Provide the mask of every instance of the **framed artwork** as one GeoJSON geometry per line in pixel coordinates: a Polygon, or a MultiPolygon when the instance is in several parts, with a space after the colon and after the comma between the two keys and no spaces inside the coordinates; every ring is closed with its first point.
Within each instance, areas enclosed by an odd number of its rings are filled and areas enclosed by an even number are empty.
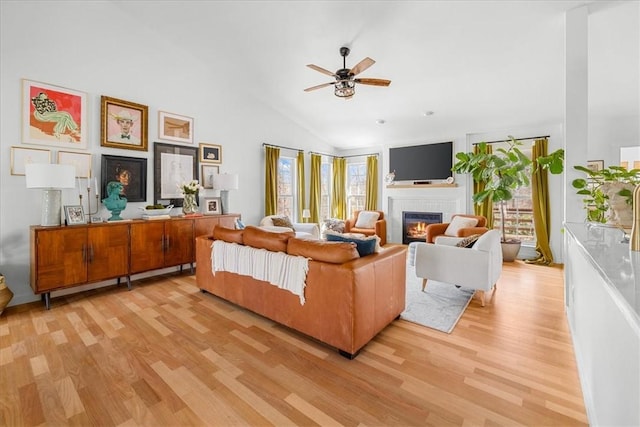
{"type": "Polygon", "coordinates": [[[162,111],[158,111],[158,137],[161,139],[178,142],[193,144],[193,118],[179,115],[162,111]]]}
{"type": "Polygon", "coordinates": [[[88,144],[87,99],[87,93],[26,79],[22,79],[22,143],[42,145],[72,149],[86,149],[88,144]]]}
{"type": "Polygon", "coordinates": [[[47,164],[51,162],[51,151],[47,149],[27,148],[12,146],[11,149],[10,171],[11,175],[25,175],[25,165],[31,163],[43,163],[47,164]]]}
{"type": "Polygon", "coordinates": [[[213,163],[222,164],[222,159],[221,157],[222,153],[222,149],[221,145],[210,144],[204,143],[199,143],[200,157],[200,162],[209,163],[213,163]]]}
{"type": "Polygon", "coordinates": [[[179,185],[198,178],[198,149],[194,147],[189,147],[177,145],[154,142],[154,204],[172,204],[177,207],[181,207],[183,202],[183,195],[179,190],[179,185]]]}
{"type": "Polygon", "coordinates": [[[206,215],[210,215],[221,214],[221,197],[212,197],[210,198],[204,198],[202,205],[203,213],[206,215]]]}
{"type": "Polygon", "coordinates": [[[201,169],[200,181],[202,185],[205,189],[213,189],[213,176],[219,173],[219,166],[216,165],[202,164],[201,169]]]}
{"type": "Polygon", "coordinates": [[[92,153],[81,153],[75,152],[59,151],[57,154],[57,163],[62,164],[75,166],[76,170],[76,178],[91,178],[92,174],[92,153]]]}
{"type": "Polygon", "coordinates": [[[84,213],[82,205],[65,205],[64,208],[65,217],[67,225],[72,226],[70,225],[86,224],[87,222],[84,213]]]}
{"type": "Polygon", "coordinates": [[[148,151],[148,107],[144,105],[105,96],[101,96],[101,146],[144,151],[148,151]]]}
{"type": "Polygon", "coordinates": [[[587,168],[595,172],[600,171],[604,169],[604,160],[588,160],[587,163],[587,168]]]}
{"type": "Polygon", "coordinates": [[[146,202],[147,198],[147,158],[140,158],[121,156],[105,155],[103,154],[101,160],[101,184],[102,194],[107,194],[107,184],[112,181],[117,181],[121,183],[123,187],[121,194],[126,198],[128,202],[146,202]]]}

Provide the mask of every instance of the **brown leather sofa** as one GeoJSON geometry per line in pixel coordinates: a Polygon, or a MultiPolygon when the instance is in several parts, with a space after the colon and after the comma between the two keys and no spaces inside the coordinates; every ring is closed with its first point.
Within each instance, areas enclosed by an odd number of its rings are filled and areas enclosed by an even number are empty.
{"type": "Polygon", "coordinates": [[[196,240],[196,281],[199,288],[309,336],[338,349],[343,356],[352,358],[375,336],[405,310],[406,247],[398,245],[382,248],[381,252],[360,257],[353,243],[307,240],[293,237],[293,233],[274,233],[255,227],[248,227],[243,230],[232,230],[217,225],[212,236],[199,236],[196,240]],[[212,242],[217,239],[299,255],[310,259],[304,294],[306,301],[301,306],[300,298],[289,291],[251,277],[224,271],[217,271],[213,275],[211,266],[212,242]]]}

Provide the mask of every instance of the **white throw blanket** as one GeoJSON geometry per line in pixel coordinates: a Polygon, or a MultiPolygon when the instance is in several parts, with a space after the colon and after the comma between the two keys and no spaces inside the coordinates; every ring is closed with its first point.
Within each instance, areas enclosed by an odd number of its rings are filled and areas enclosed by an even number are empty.
{"type": "Polygon", "coordinates": [[[226,242],[219,240],[215,240],[212,245],[212,270],[214,275],[216,271],[224,271],[252,277],[257,280],[266,281],[279,288],[287,290],[299,296],[301,305],[305,304],[304,292],[306,276],[308,271],[308,259],[301,256],[294,256],[281,252],[275,252],[226,242]]]}

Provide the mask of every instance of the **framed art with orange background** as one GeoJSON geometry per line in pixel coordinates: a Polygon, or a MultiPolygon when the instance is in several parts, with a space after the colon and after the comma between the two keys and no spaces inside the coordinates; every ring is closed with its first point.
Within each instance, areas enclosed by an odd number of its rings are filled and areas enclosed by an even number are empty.
{"type": "Polygon", "coordinates": [[[43,145],[51,147],[60,147],[68,149],[86,149],[88,145],[87,94],[84,92],[30,80],[22,79],[22,144],[29,144],[43,145]]]}

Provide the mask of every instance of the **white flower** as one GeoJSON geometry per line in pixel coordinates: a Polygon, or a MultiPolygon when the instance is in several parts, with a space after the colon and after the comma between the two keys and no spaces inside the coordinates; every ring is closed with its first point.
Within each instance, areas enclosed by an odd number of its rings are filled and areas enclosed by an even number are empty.
{"type": "Polygon", "coordinates": [[[191,181],[178,184],[178,188],[181,193],[184,194],[196,194],[198,191],[203,189],[203,188],[199,183],[197,180],[191,180],[191,181]]]}

